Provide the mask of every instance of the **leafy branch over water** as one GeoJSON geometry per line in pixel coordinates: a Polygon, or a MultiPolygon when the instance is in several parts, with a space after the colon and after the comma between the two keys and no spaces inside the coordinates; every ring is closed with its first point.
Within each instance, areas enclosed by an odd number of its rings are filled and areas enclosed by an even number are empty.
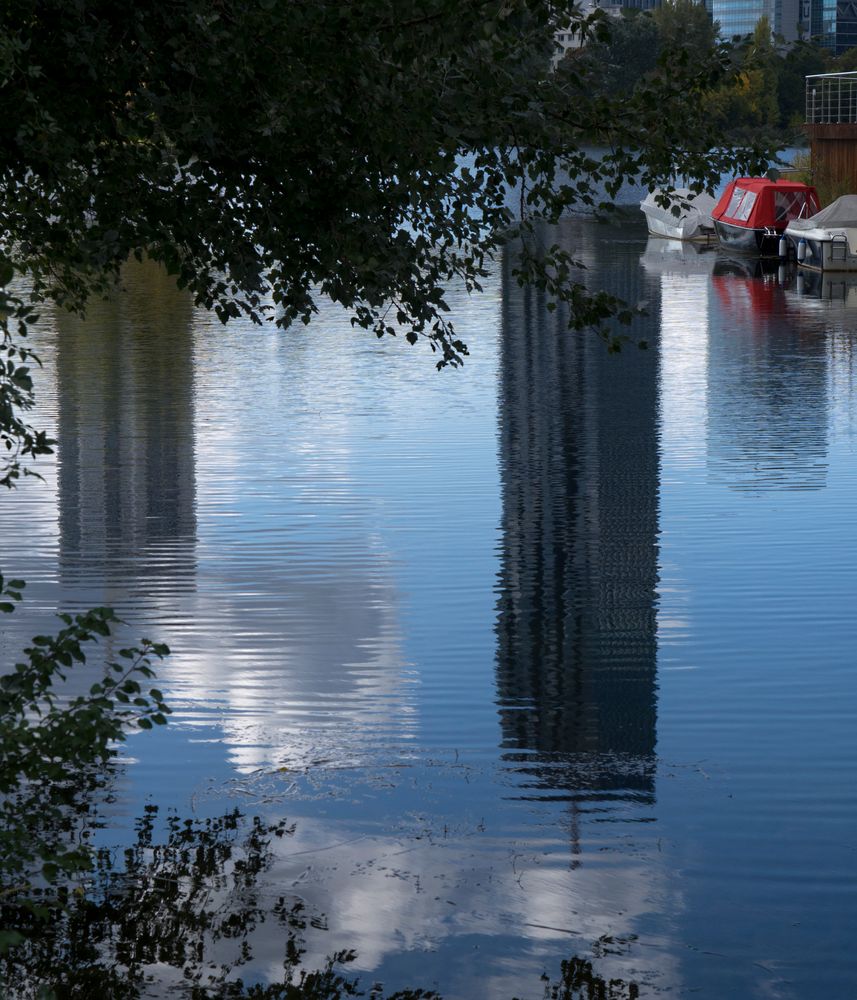
{"type": "MultiPolygon", "coordinates": [[[[325,0],[297,3],[178,0],[168,5],[43,0],[35,13],[29,3],[7,3],[0,30],[0,248],[32,282],[36,296],[74,305],[117,274],[131,253],[159,259],[197,301],[223,318],[273,319],[281,326],[312,321],[320,294],[344,305],[357,328],[429,344],[440,364],[459,365],[466,351],[449,316],[448,288],[455,284],[477,292],[498,249],[515,234],[533,235],[533,220],[609,206],[626,180],[663,188],[681,176],[703,188],[718,184],[722,171],[764,170],[765,150],[726,148],[704,105],[706,94],[736,74],[724,52],[711,46],[689,54],[670,46],[629,91],[600,87],[604,62],[570,57],[554,72],[555,35],[573,36],[585,46],[617,30],[601,10],[587,16],[576,6],[553,0],[325,0]]],[[[571,328],[603,330],[604,298],[592,299],[580,275],[584,264],[552,247],[541,247],[550,264],[542,270],[527,260],[519,276],[569,305],[571,328]]]]}
{"type": "Polygon", "coordinates": [[[26,422],[24,415],[33,408],[35,401],[33,388],[32,367],[40,363],[36,353],[26,345],[27,328],[38,320],[34,306],[25,299],[10,292],[5,287],[12,279],[14,273],[11,264],[0,257],[0,487],[11,488],[21,476],[36,474],[27,466],[22,464],[22,459],[51,454],[55,443],[44,430],[36,430],[26,422]]]}
{"type": "MultiPolygon", "coordinates": [[[[59,616],[64,625],[55,636],[37,635],[13,670],[0,677],[0,738],[4,759],[0,772],[0,896],[7,915],[0,928],[0,950],[21,942],[22,933],[11,913],[43,923],[66,892],[53,888],[90,870],[91,864],[90,838],[94,798],[106,781],[107,769],[131,727],[147,729],[164,724],[169,711],[158,688],[145,689],[140,683],[154,677],[151,662],[168,654],[167,646],[143,640],[140,645],[119,650],[119,660],[106,662],[101,680],[85,694],[65,698],[58,686],[66,681],[69,668],[86,661],[86,647],[109,633],[117,618],[108,608],[96,608],[83,614],[59,616]]],[[[0,579],[0,611],[10,613],[20,599],[24,581],[0,579]]]]}

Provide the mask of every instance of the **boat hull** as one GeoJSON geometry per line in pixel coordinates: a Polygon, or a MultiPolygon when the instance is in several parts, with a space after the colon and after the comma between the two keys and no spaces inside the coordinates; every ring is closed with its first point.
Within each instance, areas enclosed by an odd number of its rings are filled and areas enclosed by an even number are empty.
{"type": "Polygon", "coordinates": [[[787,228],[785,234],[789,242],[791,250],[801,266],[816,270],[853,272],[857,270],[857,253],[853,252],[857,247],[857,230],[838,229],[828,230],[816,229],[792,231],[787,228]],[[800,251],[801,242],[805,243],[803,255],[800,251]]]}
{"type": "Polygon", "coordinates": [[[712,227],[700,224],[698,220],[684,221],[675,225],[670,225],[647,214],[646,218],[649,235],[686,242],[695,242],[706,243],[714,240],[715,236],[712,227]]]}
{"type": "Polygon", "coordinates": [[[722,246],[730,250],[762,256],[779,257],[779,242],[782,230],[769,227],[763,229],[740,226],[718,220],[714,220],[715,231],[722,246]]]}

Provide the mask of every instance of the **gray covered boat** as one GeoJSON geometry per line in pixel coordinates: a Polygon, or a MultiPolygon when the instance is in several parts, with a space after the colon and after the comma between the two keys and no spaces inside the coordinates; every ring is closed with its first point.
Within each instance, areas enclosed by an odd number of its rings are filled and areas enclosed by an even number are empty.
{"type": "Polygon", "coordinates": [[[821,270],[840,271],[857,271],[857,195],[852,194],[840,197],[810,218],[793,220],[784,231],[798,263],[803,266],[821,270]]]}
{"type": "Polygon", "coordinates": [[[714,229],[710,214],[715,206],[715,199],[704,193],[697,193],[681,187],[669,193],[670,205],[665,207],[658,203],[658,198],[663,198],[666,193],[660,189],[653,190],[641,204],[641,208],[646,216],[648,229],[652,235],[679,240],[709,241],[714,239],[714,229]],[[678,208],[678,213],[674,212],[672,208],[678,208]]]}

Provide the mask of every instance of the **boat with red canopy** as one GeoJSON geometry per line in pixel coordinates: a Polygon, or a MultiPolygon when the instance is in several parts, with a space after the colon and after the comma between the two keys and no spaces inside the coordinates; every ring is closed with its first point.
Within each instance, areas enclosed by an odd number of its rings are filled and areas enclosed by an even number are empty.
{"type": "Polygon", "coordinates": [[[737,178],[729,184],[712,212],[712,218],[717,235],[722,245],[731,249],[765,255],[778,256],[779,237],[792,220],[810,217],[820,210],[818,195],[814,187],[799,182],[782,180],[773,181],[766,178],[737,178]]]}

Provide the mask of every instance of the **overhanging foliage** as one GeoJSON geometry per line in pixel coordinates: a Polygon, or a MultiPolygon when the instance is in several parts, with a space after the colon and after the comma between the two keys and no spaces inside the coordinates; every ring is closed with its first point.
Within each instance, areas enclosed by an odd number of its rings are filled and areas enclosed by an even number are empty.
{"type": "MultiPolygon", "coordinates": [[[[586,19],[570,4],[529,0],[289,0],[184,0],[166,5],[115,0],[9,0],[0,21],[0,221],[6,256],[33,278],[38,293],[76,304],[134,252],[162,259],[200,303],[222,316],[273,316],[280,324],[311,320],[318,295],[328,295],[353,311],[357,326],[429,340],[443,363],[458,363],[465,350],[447,317],[444,286],[456,279],[475,291],[498,244],[535,218],[609,202],[623,180],[636,175],[646,185],[664,186],[680,174],[710,188],[727,168],[748,170],[757,165],[755,154],[722,149],[701,112],[701,97],[724,73],[721,53],[700,61],[668,53],[630,95],[597,93],[589,63],[568,59],[561,74],[551,71],[552,37],[560,28],[590,38],[608,30],[600,12],[586,19]],[[608,151],[603,157],[590,154],[593,144],[608,151]]],[[[542,265],[525,258],[520,275],[571,301],[573,325],[600,324],[607,302],[594,303],[574,281],[574,262],[549,253],[542,265]]]]}

